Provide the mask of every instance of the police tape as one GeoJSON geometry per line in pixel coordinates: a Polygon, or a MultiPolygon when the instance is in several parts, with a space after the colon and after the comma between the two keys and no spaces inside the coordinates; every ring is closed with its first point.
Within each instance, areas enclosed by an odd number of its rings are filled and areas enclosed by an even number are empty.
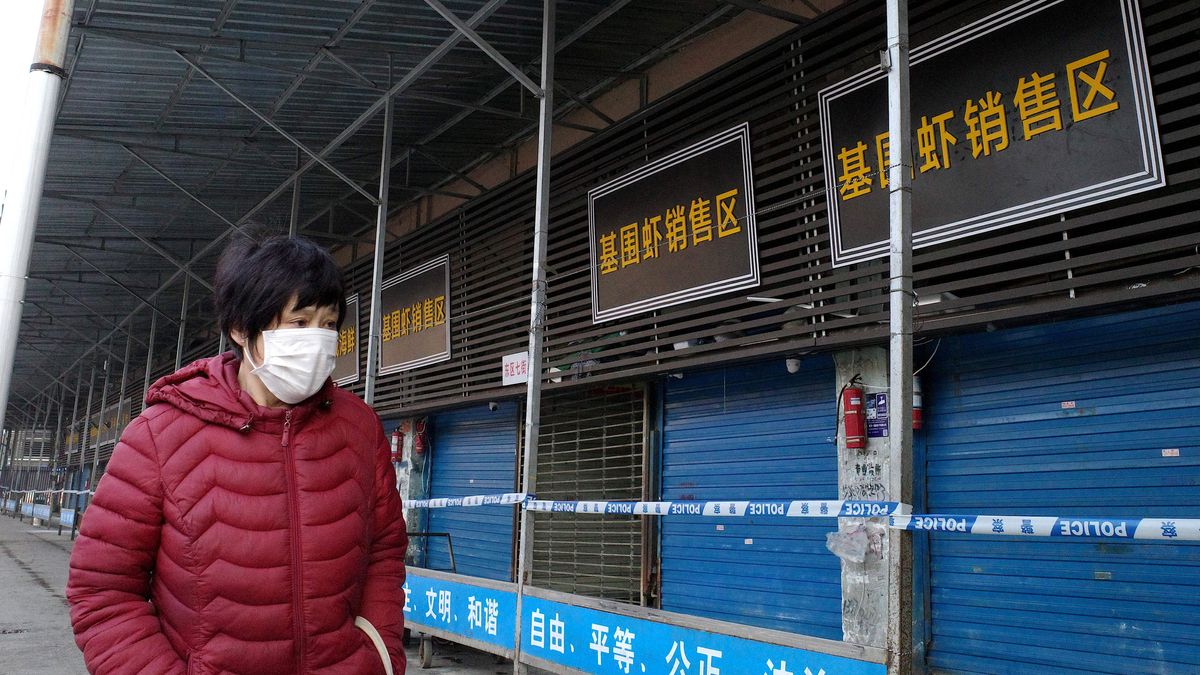
{"type": "Polygon", "coordinates": [[[749,500],[679,501],[587,501],[543,500],[521,493],[454,498],[414,500],[405,503],[409,508],[444,508],[461,506],[518,505],[532,512],[586,514],[590,515],[689,516],[728,518],[744,517],[815,518],[861,518],[888,517],[890,528],[917,531],[933,531],[980,535],[999,535],[1019,537],[1052,537],[1200,541],[1200,519],[1178,518],[1111,518],[1036,516],[911,514],[911,507],[905,503],[864,500],[749,500]]]}
{"type": "Polygon", "coordinates": [[[683,515],[718,517],[770,516],[783,517],[879,517],[910,512],[910,507],[903,503],[862,500],[731,500],[709,501],[582,501],[540,500],[524,493],[507,493],[498,495],[483,495],[466,497],[411,500],[405,503],[408,508],[422,509],[500,505],[521,505],[527,510],[536,512],[617,515],[672,516],[683,515]]]}
{"type": "Polygon", "coordinates": [[[31,495],[48,494],[94,495],[96,491],[82,490],[20,490],[10,489],[6,487],[0,486],[0,491],[10,495],[21,494],[31,495]]]}
{"type": "Polygon", "coordinates": [[[889,520],[890,527],[903,530],[950,532],[978,535],[997,535],[1021,537],[1059,537],[1154,540],[1167,541],[1200,541],[1200,519],[1174,518],[1100,518],[1045,516],[981,515],[958,515],[924,514],[920,515],[894,515],[889,520]]]}
{"type": "Polygon", "coordinates": [[[526,493],[506,493],[502,494],[467,496],[466,497],[411,500],[405,502],[405,507],[414,509],[429,508],[469,507],[495,505],[512,505],[525,503],[529,497],[526,493]]]}
{"type": "Polygon", "coordinates": [[[911,512],[908,505],[897,502],[858,500],[748,500],[635,502],[631,501],[560,501],[531,499],[524,504],[527,510],[538,512],[613,515],[734,517],[760,516],[792,518],[801,517],[878,517],[911,512]]]}

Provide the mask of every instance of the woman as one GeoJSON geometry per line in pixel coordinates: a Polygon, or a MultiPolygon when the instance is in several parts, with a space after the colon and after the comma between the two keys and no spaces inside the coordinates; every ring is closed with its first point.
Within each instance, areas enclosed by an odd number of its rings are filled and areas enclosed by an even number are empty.
{"type": "Polygon", "coordinates": [[[218,267],[214,294],[220,328],[235,345],[233,352],[202,360],[160,380],[148,391],[146,410],[125,429],[87,513],[71,558],[67,593],[76,640],[92,673],[404,673],[406,661],[402,647],[406,534],[387,446],[378,417],[365,403],[327,380],[334,364],[337,333],[346,311],[342,273],[327,252],[302,238],[275,237],[259,243],[245,241],[230,246],[218,267]]]}

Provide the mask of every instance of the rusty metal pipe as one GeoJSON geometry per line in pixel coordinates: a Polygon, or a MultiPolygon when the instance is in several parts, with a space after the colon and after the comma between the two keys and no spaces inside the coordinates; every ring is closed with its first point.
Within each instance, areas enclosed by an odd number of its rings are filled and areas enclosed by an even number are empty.
{"type": "Polygon", "coordinates": [[[40,70],[65,77],[65,57],[73,10],[74,0],[45,0],[39,30],[39,34],[34,53],[31,70],[40,70]]]}
{"type": "Polygon", "coordinates": [[[74,0],[46,0],[27,86],[23,115],[17,137],[23,143],[15,152],[12,177],[3,214],[0,218],[0,428],[3,428],[10,393],[16,346],[20,328],[27,276],[59,95],[66,73],[64,66],[74,0]]]}

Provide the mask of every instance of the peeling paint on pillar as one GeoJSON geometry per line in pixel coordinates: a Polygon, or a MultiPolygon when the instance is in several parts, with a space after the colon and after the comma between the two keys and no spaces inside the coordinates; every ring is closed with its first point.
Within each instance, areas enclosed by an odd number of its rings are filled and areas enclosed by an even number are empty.
{"type": "MultiPolygon", "coordinates": [[[[863,563],[841,560],[842,624],[844,641],[881,648],[886,647],[888,588],[887,538],[883,519],[841,518],[838,525],[840,533],[845,533],[860,528],[866,528],[869,545],[863,563]]],[[[887,500],[890,474],[888,438],[867,438],[865,450],[846,449],[844,428],[840,409],[837,435],[839,499],[887,500]]],[[[841,387],[859,374],[867,393],[886,391],[889,366],[887,350],[876,346],[839,352],[834,355],[836,370],[836,390],[831,394],[838,396],[841,387]]]]}

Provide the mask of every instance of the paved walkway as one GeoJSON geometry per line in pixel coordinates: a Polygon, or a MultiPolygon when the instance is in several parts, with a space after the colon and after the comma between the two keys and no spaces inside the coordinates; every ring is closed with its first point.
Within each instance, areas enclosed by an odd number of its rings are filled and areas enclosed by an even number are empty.
{"type": "MultiPolygon", "coordinates": [[[[27,517],[23,522],[4,514],[0,519],[0,672],[4,675],[71,675],[87,673],[69,625],[69,615],[64,592],[72,543],[67,529],[60,537],[56,528],[34,527],[27,517]]],[[[439,642],[434,651],[435,657],[431,669],[419,669],[415,643],[409,651],[409,673],[427,673],[431,675],[491,675],[512,673],[512,665],[490,655],[453,645],[439,642]]]]}
{"type": "Polygon", "coordinates": [[[61,536],[43,527],[34,527],[28,517],[21,521],[5,515],[0,517],[0,664],[5,675],[42,675],[48,673],[67,675],[86,673],[80,653],[74,643],[64,591],[67,579],[68,561],[72,545],[67,531],[61,536]]]}

